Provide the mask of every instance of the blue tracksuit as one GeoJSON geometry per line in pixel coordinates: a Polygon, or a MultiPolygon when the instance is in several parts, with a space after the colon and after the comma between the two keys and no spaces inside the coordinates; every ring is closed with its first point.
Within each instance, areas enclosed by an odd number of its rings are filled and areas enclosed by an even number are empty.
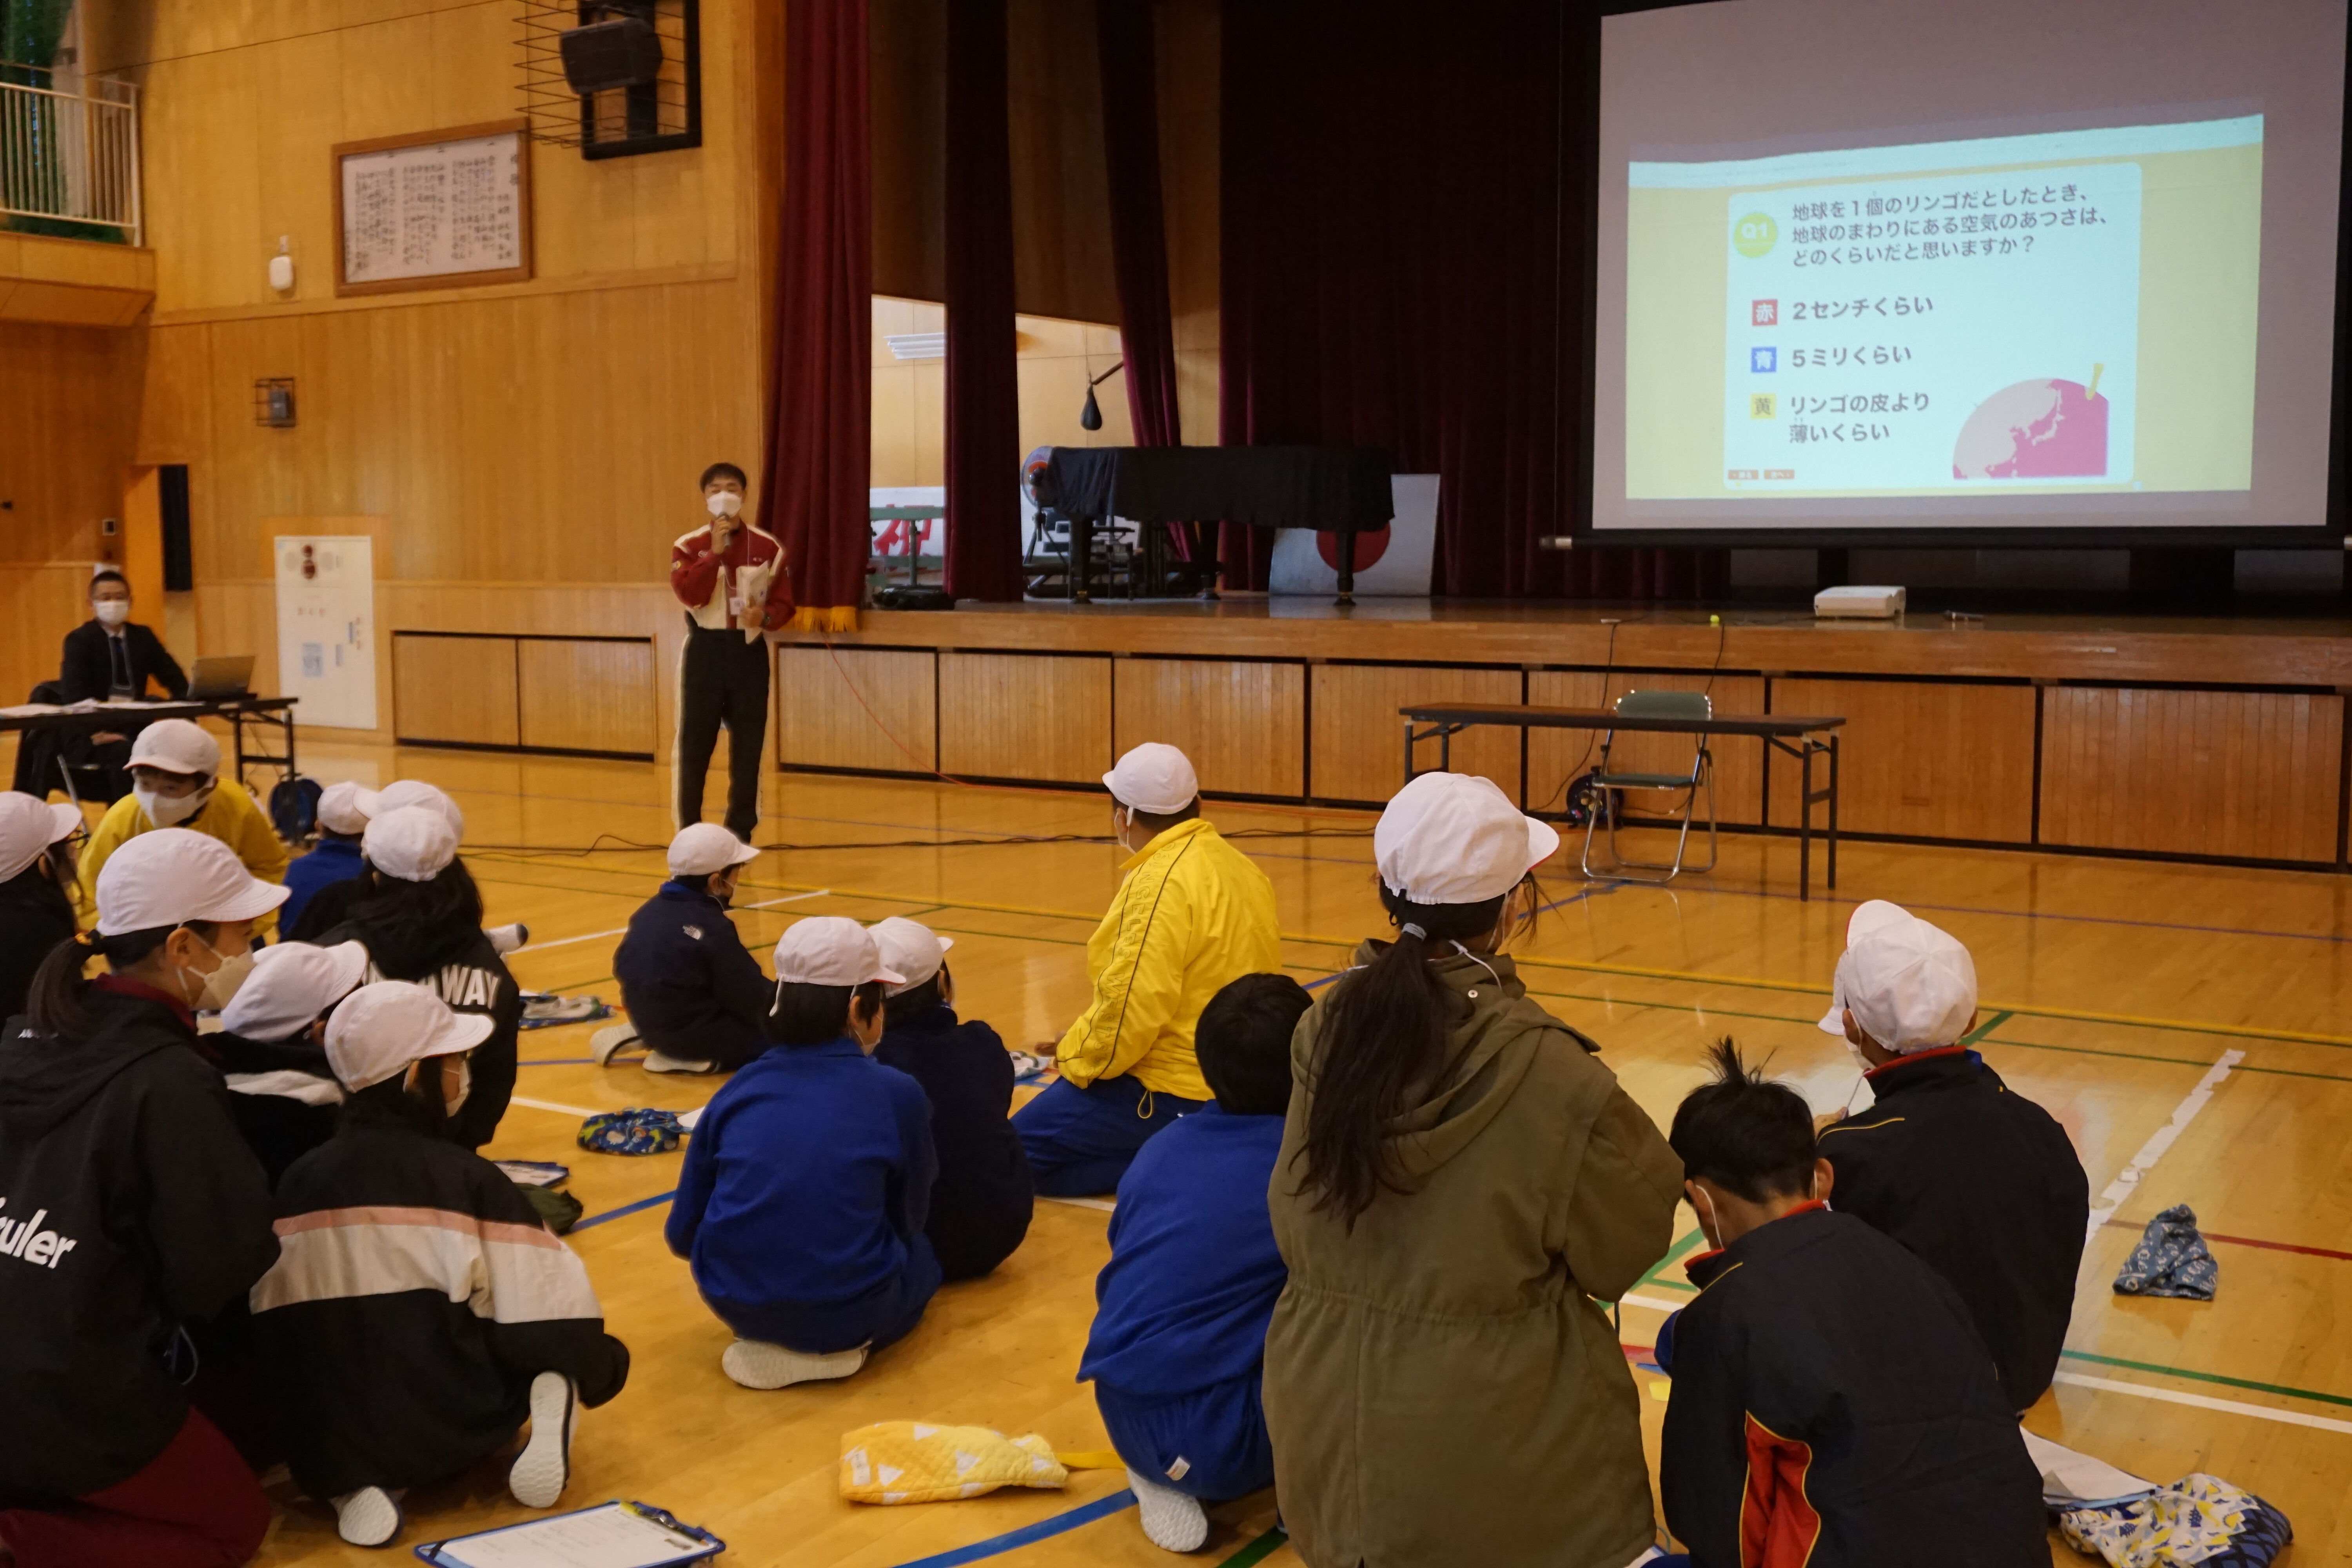
{"type": "Polygon", "coordinates": [[[940,1266],[923,1230],[936,1169],[928,1100],[914,1079],[868,1058],[854,1039],[845,1037],[820,1047],[774,1047],[740,1070],[713,1097],[691,1137],[665,1233],[671,1251],[690,1260],[696,1286],[715,1313],[740,1335],[813,1354],[887,1344],[911,1331],[940,1280],[940,1266]]]}
{"type": "Polygon", "coordinates": [[[1129,1467],[1199,1499],[1237,1497],[1274,1483],[1271,1447],[1259,1399],[1266,1330],[1287,1276],[1272,1231],[1266,1195],[1283,1136],[1284,1116],[1230,1116],[1213,1103],[1176,1122],[1144,1145],[1120,1184],[1108,1235],[1113,1256],[1097,1279],[1098,1309],[1078,1376],[1095,1382],[1097,1403],[1115,1447],[1129,1467]]]}
{"type": "Polygon", "coordinates": [[[737,1068],[768,1048],[762,1023],[774,999],[774,986],[745,947],[726,909],[698,882],[672,879],[634,914],[613,962],[629,1018],[647,1047],[685,1061],[707,1061],[726,1068],[737,1068]]]}
{"type": "Polygon", "coordinates": [[[289,895],[279,910],[279,930],[291,933],[302,910],[315,893],[330,884],[359,878],[364,869],[361,841],[355,838],[335,838],[322,836],[311,850],[289,861],[282,881],[289,895]]]}

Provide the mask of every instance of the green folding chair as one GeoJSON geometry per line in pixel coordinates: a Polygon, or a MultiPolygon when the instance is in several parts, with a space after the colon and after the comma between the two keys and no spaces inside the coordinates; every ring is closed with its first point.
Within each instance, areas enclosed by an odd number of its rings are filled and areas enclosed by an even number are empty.
{"type": "MultiPolygon", "coordinates": [[[[1694,734],[1695,754],[1689,773],[1612,773],[1609,758],[1617,731],[1602,731],[1599,763],[1593,776],[1594,808],[1588,819],[1580,866],[1586,877],[1664,884],[1686,870],[1711,871],[1717,863],[1719,843],[1711,753],[1706,733],[1694,734]],[[1635,790],[1679,796],[1679,829],[1672,859],[1664,861],[1643,860],[1625,856],[1620,843],[1625,794],[1635,790]],[[1705,788],[1709,807],[1709,857],[1704,867],[1688,867],[1684,863],[1700,789],[1705,788]],[[1595,835],[1605,817],[1611,868],[1596,869],[1591,861],[1595,835]]],[[[1619,717],[1705,721],[1712,718],[1711,700],[1705,693],[1657,690],[1633,690],[1622,695],[1611,709],[1619,717]]],[[[1664,824],[1671,826],[1676,822],[1671,800],[1664,824]]]]}

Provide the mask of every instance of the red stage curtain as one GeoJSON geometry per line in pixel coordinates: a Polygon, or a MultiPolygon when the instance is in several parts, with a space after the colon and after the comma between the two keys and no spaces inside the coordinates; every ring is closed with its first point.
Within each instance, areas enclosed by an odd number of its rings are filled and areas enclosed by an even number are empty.
{"type": "Polygon", "coordinates": [[[1166,447],[1181,444],[1171,311],[1158,132],[1153,0],[1097,0],[1096,9],[1110,225],[1128,398],[1136,445],[1166,447]]]}
{"type": "Polygon", "coordinates": [[[1018,488],[1020,458],[1009,116],[1006,0],[947,0],[945,292],[947,322],[945,465],[947,589],[958,597],[995,602],[1018,601],[1024,593],[1018,488]]]}
{"type": "Polygon", "coordinates": [[[789,5],[786,16],[786,141],[768,431],[757,519],[787,550],[796,608],[793,624],[803,629],[855,629],[869,555],[867,513],[870,455],[870,335],[872,276],[866,0],[789,5]]]}
{"type": "MultiPolygon", "coordinates": [[[[1580,487],[1587,360],[1584,341],[1599,22],[1589,8],[1484,0],[1433,7],[1409,0],[1256,0],[1223,13],[1222,440],[1229,444],[1336,443],[1386,446],[1399,471],[1442,474],[1434,590],[1451,595],[1679,597],[1704,591],[1720,573],[1720,552],[1549,552],[1535,542],[1570,528],[1580,487]]],[[[1267,541],[1226,529],[1229,581],[1263,586],[1267,541]]]]}

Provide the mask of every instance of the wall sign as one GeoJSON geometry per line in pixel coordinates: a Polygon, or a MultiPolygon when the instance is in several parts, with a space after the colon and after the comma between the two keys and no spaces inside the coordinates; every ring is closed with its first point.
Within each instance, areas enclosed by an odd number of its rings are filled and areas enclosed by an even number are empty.
{"type": "Polygon", "coordinates": [[[377,727],[372,540],[363,536],[276,536],[274,540],[279,692],[301,700],[301,724],[372,730],[377,727]]]}
{"type": "Polygon", "coordinates": [[[527,122],[512,121],[338,144],[331,149],[336,208],[337,294],[341,296],[528,279],[531,275],[531,213],[527,122]]]}

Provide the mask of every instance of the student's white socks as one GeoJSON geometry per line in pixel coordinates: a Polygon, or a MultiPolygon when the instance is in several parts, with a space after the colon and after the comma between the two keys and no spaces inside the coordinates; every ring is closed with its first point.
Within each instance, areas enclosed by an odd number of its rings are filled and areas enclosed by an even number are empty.
{"type": "Polygon", "coordinates": [[[606,1026],[592,1035],[590,1043],[592,1054],[599,1067],[609,1067],[614,1056],[625,1049],[641,1047],[642,1042],[635,1026],[628,1022],[606,1026]]]}
{"type": "Polygon", "coordinates": [[[674,1058],[659,1050],[651,1050],[641,1064],[645,1071],[659,1073],[707,1074],[717,1070],[715,1062],[688,1060],[674,1058]]]}
{"type": "Polygon", "coordinates": [[[1129,1468],[1126,1475],[1138,1500],[1141,1528],[1149,1540],[1164,1550],[1175,1552],[1192,1552],[1205,1544],[1210,1523],[1199,1500],[1129,1468]]]}
{"type": "Polygon", "coordinates": [[[362,1547],[382,1547],[393,1542],[403,1526],[403,1516],[398,1499],[399,1494],[379,1487],[369,1487],[336,1497],[331,1500],[337,1512],[339,1535],[345,1542],[362,1547]]]}
{"type": "Polygon", "coordinates": [[[824,1354],[804,1354],[777,1344],[737,1338],[722,1355],[722,1369],[730,1379],[747,1388],[772,1390],[800,1383],[845,1379],[861,1369],[867,1356],[867,1347],[824,1354]]]}
{"type": "Polygon", "coordinates": [[[528,944],[530,938],[528,926],[520,922],[495,928],[485,928],[485,932],[495,951],[502,956],[512,952],[528,944]]]}
{"type": "Polygon", "coordinates": [[[576,1390],[569,1378],[554,1371],[544,1371],[534,1376],[530,1392],[530,1436],[510,1469],[508,1487],[517,1501],[531,1508],[549,1508],[558,1501],[567,1483],[569,1475],[568,1453],[578,1406],[576,1390]]]}

